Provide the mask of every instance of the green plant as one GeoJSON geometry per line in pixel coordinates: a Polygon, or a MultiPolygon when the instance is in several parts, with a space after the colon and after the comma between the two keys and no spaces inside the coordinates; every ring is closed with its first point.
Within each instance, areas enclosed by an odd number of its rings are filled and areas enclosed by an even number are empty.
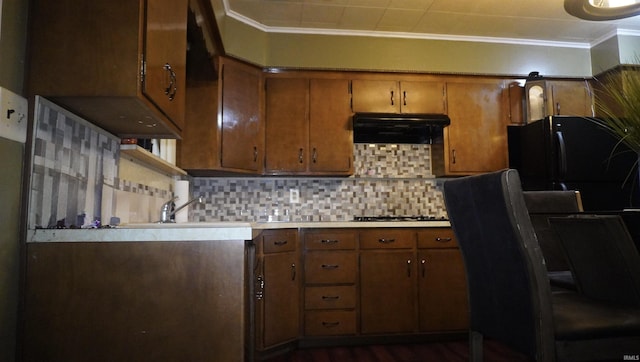
{"type": "Polygon", "coordinates": [[[596,120],[599,123],[620,139],[620,142],[623,143],[633,151],[640,155],[640,70],[634,69],[623,69],[618,73],[612,74],[597,82],[595,97],[595,101],[596,107],[602,116],[596,120]]]}
{"type": "MultiPolygon", "coordinates": [[[[595,96],[595,105],[600,117],[591,120],[601,125],[619,139],[619,144],[611,150],[611,157],[620,151],[618,145],[624,144],[640,158],[640,69],[636,68],[623,69],[618,72],[612,73],[600,80],[597,80],[595,96]]],[[[638,161],[636,161],[626,178],[625,183],[633,177],[637,177],[638,173],[632,171],[638,168],[638,161]]]]}

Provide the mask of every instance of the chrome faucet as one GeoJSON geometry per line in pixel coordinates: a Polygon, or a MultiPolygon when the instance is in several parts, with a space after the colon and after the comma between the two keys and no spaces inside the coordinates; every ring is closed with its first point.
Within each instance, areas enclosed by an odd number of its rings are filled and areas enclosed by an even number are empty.
{"type": "Polygon", "coordinates": [[[175,222],[175,214],[182,209],[195,202],[202,204],[204,204],[204,197],[201,196],[190,200],[176,209],[174,201],[179,198],[176,196],[171,199],[163,204],[161,208],[161,212],[160,219],[159,223],[171,223],[175,222]]]}

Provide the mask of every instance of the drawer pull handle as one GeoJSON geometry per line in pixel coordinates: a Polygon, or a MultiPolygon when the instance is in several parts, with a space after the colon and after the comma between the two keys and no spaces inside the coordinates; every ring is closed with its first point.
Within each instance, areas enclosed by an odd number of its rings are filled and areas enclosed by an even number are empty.
{"type": "Polygon", "coordinates": [[[333,239],[324,239],[320,241],[321,243],[325,244],[329,244],[338,243],[339,240],[333,239]]]}
{"type": "Polygon", "coordinates": [[[450,237],[443,238],[441,237],[437,237],[436,236],[435,241],[440,242],[448,242],[452,241],[452,238],[450,237]]]}
{"type": "Polygon", "coordinates": [[[341,323],[339,322],[327,322],[323,321],[322,324],[325,327],[336,327],[341,323]]]}
{"type": "Polygon", "coordinates": [[[337,296],[322,296],[322,300],[337,300],[341,297],[337,296]]]}
{"type": "Polygon", "coordinates": [[[274,245],[278,246],[282,246],[287,244],[289,242],[286,240],[282,240],[280,241],[276,241],[275,240],[274,245]]]}
{"type": "Polygon", "coordinates": [[[389,239],[381,238],[377,241],[380,243],[387,244],[395,242],[395,239],[389,239]]]}
{"type": "Polygon", "coordinates": [[[339,268],[339,265],[333,264],[323,264],[320,266],[324,269],[335,269],[339,268]]]}

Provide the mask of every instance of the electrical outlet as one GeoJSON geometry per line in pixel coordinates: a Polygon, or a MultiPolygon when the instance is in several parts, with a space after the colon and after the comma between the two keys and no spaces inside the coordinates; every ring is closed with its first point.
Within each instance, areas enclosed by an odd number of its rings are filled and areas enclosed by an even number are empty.
{"type": "Polygon", "coordinates": [[[290,192],[289,197],[290,195],[290,203],[298,203],[300,202],[299,197],[299,190],[297,189],[290,189],[289,192],[290,192]]]}
{"type": "Polygon", "coordinates": [[[27,99],[4,88],[0,87],[0,136],[9,139],[19,142],[24,143],[26,142],[28,111],[28,104],[27,99]]]}

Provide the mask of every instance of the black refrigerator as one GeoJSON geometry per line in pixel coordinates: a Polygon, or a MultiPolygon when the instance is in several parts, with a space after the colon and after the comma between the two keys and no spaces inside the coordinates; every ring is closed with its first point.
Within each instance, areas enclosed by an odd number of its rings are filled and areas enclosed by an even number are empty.
{"type": "Polygon", "coordinates": [[[519,171],[524,190],[576,190],[580,191],[585,211],[616,211],[628,208],[636,208],[640,205],[638,186],[637,154],[618,142],[617,138],[595,122],[584,117],[564,116],[551,116],[544,119],[531,122],[524,126],[508,126],[509,166],[519,171]]]}

